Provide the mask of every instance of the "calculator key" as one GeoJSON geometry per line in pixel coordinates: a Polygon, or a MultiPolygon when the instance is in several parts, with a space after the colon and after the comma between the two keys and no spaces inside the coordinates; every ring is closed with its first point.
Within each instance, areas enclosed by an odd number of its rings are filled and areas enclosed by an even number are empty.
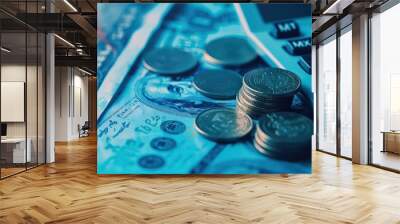
{"type": "Polygon", "coordinates": [[[309,54],[311,51],[311,38],[302,38],[304,39],[291,40],[289,41],[287,46],[285,47],[288,52],[294,55],[298,55],[309,54]]]}
{"type": "Polygon", "coordinates": [[[311,54],[306,54],[308,55],[303,55],[299,61],[300,62],[298,62],[301,68],[306,72],[310,74],[311,74],[311,54]]]}
{"type": "Polygon", "coordinates": [[[275,28],[275,29],[273,32],[274,36],[278,38],[288,38],[298,36],[300,33],[298,24],[294,21],[290,20],[291,21],[287,21],[279,22],[274,24],[275,28]]]}

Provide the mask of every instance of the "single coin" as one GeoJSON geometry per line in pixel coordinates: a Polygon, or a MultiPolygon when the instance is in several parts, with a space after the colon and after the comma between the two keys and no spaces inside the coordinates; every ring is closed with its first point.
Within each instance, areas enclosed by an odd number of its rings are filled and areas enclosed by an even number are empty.
{"type": "Polygon", "coordinates": [[[193,84],[194,88],[204,95],[210,98],[223,100],[228,99],[234,99],[242,84],[242,76],[236,72],[228,70],[217,69],[215,70],[205,70],[194,76],[193,84]]]}
{"type": "Polygon", "coordinates": [[[144,57],[144,66],[149,70],[156,73],[163,75],[175,76],[189,71],[196,67],[197,63],[197,59],[190,53],[189,53],[177,48],[167,47],[165,48],[158,48],[151,51],[147,53],[144,57]]]}
{"type": "Polygon", "coordinates": [[[299,78],[293,73],[289,71],[281,69],[275,68],[258,68],[260,69],[255,69],[248,72],[244,75],[243,84],[247,91],[259,96],[266,97],[278,97],[291,96],[295,94],[299,90],[301,83],[299,78]]]}
{"type": "Polygon", "coordinates": [[[252,47],[244,37],[234,36],[229,36],[220,38],[211,41],[206,45],[205,50],[205,59],[209,62],[213,64],[221,65],[226,66],[239,66],[250,62],[256,59],[257,55],[255,51],[252,47]]]}
{"type": "Polygon", "coordinates": [[[259,124],[260,136],[266,139],[271,142],[298,143],[304,143],[308,141],[311,141],[311,137],[313,132],[313,124],[312,120],[305,116],[297,113],[291,112],[272,112],[274,113],[269,113],[260,119],[259,124]]]}
{"type": "Polygon", "coordinates": [[[253,127],[253,121],[247,114],[239,112],[233,109],[221,108],[217,108],[204,111],[197,116],[195,120],[195,127],[198,132],[205,137],[212,140],[219,142],[230,142],[238,140],[243,137],[250,133],[253,127]]]}

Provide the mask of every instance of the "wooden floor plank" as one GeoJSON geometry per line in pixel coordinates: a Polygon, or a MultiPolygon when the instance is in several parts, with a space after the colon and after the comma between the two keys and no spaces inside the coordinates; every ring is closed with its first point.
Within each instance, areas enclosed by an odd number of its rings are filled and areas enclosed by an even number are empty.
{"type": "Polygon", "coordinates": [[[94,136],[77,141],[56,145],[56,163],[43,166],[0,181],[0,223],[154,223],[326,223],[400,223],[400,175],[368,166],[355,165],[348,161],[318,152],[313,152],[313,175],[274,175],[192,176],[96,175],[96,140],[94,136]]]}

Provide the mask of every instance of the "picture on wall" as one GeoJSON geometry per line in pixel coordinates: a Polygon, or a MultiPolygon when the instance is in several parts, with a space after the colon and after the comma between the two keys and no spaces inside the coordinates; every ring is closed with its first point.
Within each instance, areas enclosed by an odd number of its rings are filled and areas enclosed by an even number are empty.
{"type": "Polygon", "coordinates": [[[97,164],[97,174],[256,174],[311,173],[311,137],[313,133],[313,96],[311,88],[311,6],[307,4],[204,3],[98,3],[97,88],[98,143],[97,164]]]}

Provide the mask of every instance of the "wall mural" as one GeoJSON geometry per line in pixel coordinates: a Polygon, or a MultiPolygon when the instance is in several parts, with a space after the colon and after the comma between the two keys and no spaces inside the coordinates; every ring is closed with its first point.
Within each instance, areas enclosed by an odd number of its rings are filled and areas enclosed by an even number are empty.
{"type": "Polygon", "coordinates": [[[313,133],[313,101],[311,89],[311,6],[306,4],[247,4],[231,3],[221,4],[201,3],[181,4],[159,3],[140,4],[128,3],[103,3],[98,5],[98,81],[97,85],[98,103],[98,174],[244,174],[273,173],[311,173],[311,137],[313,133]]]}

